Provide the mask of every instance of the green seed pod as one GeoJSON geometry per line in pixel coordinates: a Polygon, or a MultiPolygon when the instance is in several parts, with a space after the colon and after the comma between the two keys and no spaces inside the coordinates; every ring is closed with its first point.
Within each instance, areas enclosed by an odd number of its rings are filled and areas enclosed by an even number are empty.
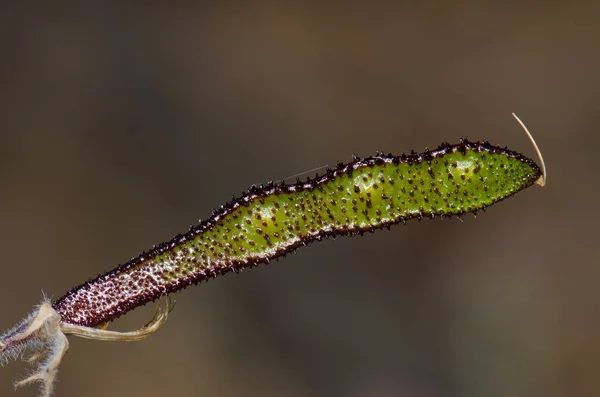
{"type": "Polygon", "coordinates": [[[463,140],[457,145],[442,144],[437,150],[398,156],[379,154],[375,156],[343,164],[321,176],[293,184],[271,184],[254,188],[217,210],[213,216],[183,235],[179,235],[111,271],[73,289],[52,305],[64,323],[93,327],[108,322],[134,308],[185,287],[230,271],[249,267],[275,259],[307,243],[330,236],[356,234],[404,222],[412,218],[452,217],[484,209],[544,179],[540,168],[531,160],[515,152],[488,144],[463,140]]]}

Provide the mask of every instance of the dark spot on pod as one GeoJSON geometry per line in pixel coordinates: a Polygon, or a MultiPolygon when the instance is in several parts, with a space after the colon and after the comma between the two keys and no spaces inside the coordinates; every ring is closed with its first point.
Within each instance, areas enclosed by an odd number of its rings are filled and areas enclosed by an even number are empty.
{"type": "Polygon", "coordinates": [[[360,189],[358,185],[354,185],[354,191],[355,193],[359,193],[360,191],[360,189]]]}
{"type": "Polygon", "coordinates": [[[423,154],[423,158],[427,161],[429,162],[430,161],[432,157],[429,149],[426,146],[425,151],[423,154]]]}
{"type": "Polygon", "coordinates": [[[443,142],[439,145],[438,150],[442,151],[446,151],[451,148],[451,145],[447,142],[443,142]]]}

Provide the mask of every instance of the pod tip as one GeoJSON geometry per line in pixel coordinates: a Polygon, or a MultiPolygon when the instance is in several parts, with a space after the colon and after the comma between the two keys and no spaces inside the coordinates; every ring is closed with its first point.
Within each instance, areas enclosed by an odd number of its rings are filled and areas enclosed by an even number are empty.
{"type": "Polygon", "coordinates": [[[525,125],[515,113],[512,113],[512,115],[522,127],[533,145],[536,152],[540,160],[542,168],[542,174],[535,183],[541,186],[545,186],[547,182],[547,173],[545,163],[541,152],[532,135],[529,131],[525,125]]]}

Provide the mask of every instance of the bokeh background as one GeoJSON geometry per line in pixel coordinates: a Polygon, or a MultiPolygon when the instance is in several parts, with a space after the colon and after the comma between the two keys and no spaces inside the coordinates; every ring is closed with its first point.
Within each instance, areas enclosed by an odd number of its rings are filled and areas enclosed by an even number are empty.
{"type": "MultiPolygon", "coordinates": [[[[430,397],[453,396],[600,396],[600,256],[597,249],[600,122],[600,6],[589,2],[407,2],[394,5],[314,3],[288,5],[281,2],[198,2],[194,5],[113,5],[73,1],[61,4],[2,3],[0,17],[0,328],[10,327],[42,299],[42,291],[57,299],[67,290],[187,228],[251,184],[278,180],[324,165],[374,153],[419,150],[464,137],[488,140],[535,156],[531,145],[509,113],[517,112],[533,132],[549,166],[549,186],[534,187],[476,217],[460,220],[416,222],[359,238],[343,238],[314,244],[279,262],[205,283],[176,294],[177,305],[166,327],[145,342],[123,344],[71,339],[71,348],[60,369],[57,396],[261,396],[430,397]]],[[[14,394],[11,383],[27,369],[24,363],[13,363],[0,371],[0,396],[34,396],[38,391],[30,386],[14,394]]],[[[133,330],[147,321],[155,309],[148,305],[113,323],[114,329],[133,330]]]]}

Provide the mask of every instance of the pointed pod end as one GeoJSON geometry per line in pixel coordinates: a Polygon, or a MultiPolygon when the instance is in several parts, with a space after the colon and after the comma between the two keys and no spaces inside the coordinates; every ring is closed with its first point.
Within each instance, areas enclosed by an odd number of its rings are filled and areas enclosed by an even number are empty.
{"type": "Polygon", "coordinates": [[[540,160],[541,164],[541,170],[542,172],[539,178],[534,183],[542,187],[546,185],[547,181],[547,173],[545,163],[541,152],[531,133],[529,131],[525,125],[515,113],[512,113],[512,115],[522,127],[533,145],[536,152],[540,160]]]}

